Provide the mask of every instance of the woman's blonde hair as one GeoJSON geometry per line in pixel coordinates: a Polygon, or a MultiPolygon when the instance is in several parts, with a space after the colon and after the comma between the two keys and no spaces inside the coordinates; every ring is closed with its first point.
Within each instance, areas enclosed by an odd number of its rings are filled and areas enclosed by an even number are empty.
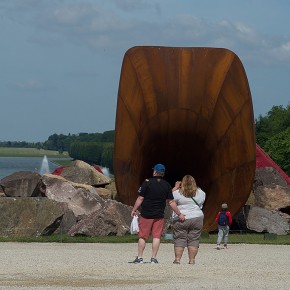
{"type": "Polygon", "coordinates": [[[181,185],[181,190],[180,190],[182,195],[186,197],[194,197],[196,194],[197,187],[195,179],[190,175],[185,175],[182,180],[181,185]]]}

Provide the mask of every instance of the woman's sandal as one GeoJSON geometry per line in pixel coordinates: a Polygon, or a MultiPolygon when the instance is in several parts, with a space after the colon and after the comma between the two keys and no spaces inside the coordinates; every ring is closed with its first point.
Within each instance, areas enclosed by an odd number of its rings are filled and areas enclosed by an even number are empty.
{"type": "Polygon", "coordinates": [[[174,259],[173,264],[180,264],[180,261],[175,260],[174,259]]]}

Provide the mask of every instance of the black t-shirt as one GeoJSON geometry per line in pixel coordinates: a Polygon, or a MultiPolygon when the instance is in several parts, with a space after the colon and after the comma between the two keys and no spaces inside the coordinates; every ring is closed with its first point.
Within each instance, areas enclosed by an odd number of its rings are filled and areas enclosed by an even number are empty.
{"type": "Polygon", "coordinates": [[[164,212],[166,205],[166,200],[169,199],[171,200],[174,199],[172,192],[172,188],[168,182],[164,180],[159,176],[155,176],[145,180],[142,184],[137,193],[144,198],[141,207],[141,216],[145,218],[151,218],[149,219],[158,218],[164,218],[164,212]]]}

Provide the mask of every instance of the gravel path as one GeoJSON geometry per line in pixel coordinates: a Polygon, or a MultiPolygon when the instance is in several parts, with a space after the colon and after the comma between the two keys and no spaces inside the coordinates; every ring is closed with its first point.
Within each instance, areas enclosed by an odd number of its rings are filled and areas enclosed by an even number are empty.
{"type": "MultiPolygon", "coordinates": [[[[148,263],[141,265],[127,263],[134,259],[137,249],[137,244],[92,244],[30,243],[0,243],[0,289],[97,289],[154,289],[285,289],[290,289],[290,246],[274,245],[257,245],[239,244],[229,245],[229,249],[217,251],[213,245],[201,244],[195,265],[187,265],[187,251],[180,265],[172,264],[173,258],[173,244],[161,244],[158,256],[159,264],[153,265],[148,263]]],[[[144,256],[145,262],[150,260],[150,244],[148,244],[144,256]]]]}

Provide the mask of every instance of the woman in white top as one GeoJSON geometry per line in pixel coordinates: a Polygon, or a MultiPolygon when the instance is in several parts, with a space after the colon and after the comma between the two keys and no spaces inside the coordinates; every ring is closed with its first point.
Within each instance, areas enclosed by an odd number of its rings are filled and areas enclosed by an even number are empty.
{"type": "Polygon", "coordinates": [[[189,248],[188,249],[189,264],[195,264],[195,258],[197,254],[199,246],[199,242],[203,224],[204,215],[201,209],[204,203],[206,195],[204,191],[197,187],[195,179],[190,175],[185,175],[182,180],[182,182],[178,181],[175,183],[175,187],[173,189],[173,195],[181,214],[185,216],[185,221],[179,221],[177,216],[173,211],[173,227],[174,245],[175,257],[174,264],[179,264],[185,247],[189,248]]]}

